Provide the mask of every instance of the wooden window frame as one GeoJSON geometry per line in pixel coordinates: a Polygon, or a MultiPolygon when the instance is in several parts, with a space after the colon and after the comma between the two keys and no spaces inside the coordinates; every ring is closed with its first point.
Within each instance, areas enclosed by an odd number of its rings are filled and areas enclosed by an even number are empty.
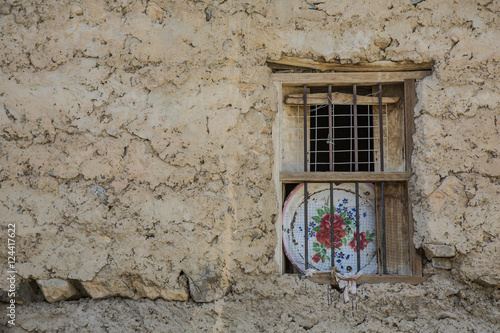
{"type": "MultiPolygon", "coordinates": [[[[273,138],[275,153],[274,173],[275,184],[279,202],[283,204],[284,185],[288,183],[311,182],[319,182],[323,183],[330,182],[338,183],[343,182],[370,182],[374,183],[387,182],[408,182],[411,174],[411,157],[413,149],[412,137],[414,132],[414,110],[416,102],[416,80],[422,79],[431,74],[431,71],[409,71],[407,72],[353,72],[331,73],[278,73],[272,74],[272,79],[277,92],[278,100],[278,119],[273,126],[273,138]],[[361,86],[384,84],[403,84],[404,96],[404,129],[405,171],[387,172],[282,172],[282,163],[280,135],[282,130],[281,119],[283,112],[284,97],[283,92],[283,87],[318,86],[347,86],[355,84],[361,86]]],[[[404,282],[412,284],[419,284],[428,278],[422,275],[422,261],[420,252],[416,250],[413,241],[414,225],[411,202],[409,198],[409,193],[407,193],[408,244],[411,275],[388,275],[378,274],[362,275],[356,283],[391,283],[404,282]]],[[[277,225],[278,241],[276,252],[281,273],[285,273],[285,259],[283,250],[282,229],[281,221],[282,213],[280,208],[277,225]]],[[[337,284],[332,278],[330,272],[318,272],[307,278],[321,284],[337,284]]]]}

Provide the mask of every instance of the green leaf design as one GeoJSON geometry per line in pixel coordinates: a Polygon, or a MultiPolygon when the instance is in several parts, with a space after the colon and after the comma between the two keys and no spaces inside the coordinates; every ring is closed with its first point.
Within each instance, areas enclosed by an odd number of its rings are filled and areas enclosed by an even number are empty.
{"type": "Polygon", "coordinates": [[[321,245],[317,242],[313,242],[313,247],[318,247],[321,245]]]}
{"type": "Polygon", "coordinates": [[[318,216],[313,216],[311,217],[316,223],[320,223],[321,222],[321,218],[318,216]]]}
{"type": "Polygon", "coordinates": [[[342,237],[342,241],[344,247],[345,246],[347,245],[347,241],[345,236],[343,239],[342,237]]]}
{"type": "Polygon", "coordinates": [[[352,225],[354,222],[354,220],[348,217],[346,219],[345,217],[343,223],[346,225],[352,225]]]}
{"type": "Polygon", "coordinates": [[[321,251],[322,254],[325,255],[326,255],[327,252],[325,248],[324,247],[321,251]]]}
{"type": "Polygon", "coordinates": [[[326,214],[329,214],[331,210],[330,209],[328,206],[324,206],[323,209],[326,214]]]}
{"type": "Polygon", "coordinates": [[[315,232],[319,232],[323,229],[321,227],[317,226],[316,226],[311,230],[315,232]]]}
{"type": "Polygon", "coordinates": [[[318,215],[322,217],[324,214],[325,216],[325,213],[323,209],[319,208],[317,210],[318,215]]]}
{"type": "Polygon", "coordinates": [[[330,257],[325,255],[326,256],[324,256],[326,260],[330,261],[331,260],[330,257]]]}

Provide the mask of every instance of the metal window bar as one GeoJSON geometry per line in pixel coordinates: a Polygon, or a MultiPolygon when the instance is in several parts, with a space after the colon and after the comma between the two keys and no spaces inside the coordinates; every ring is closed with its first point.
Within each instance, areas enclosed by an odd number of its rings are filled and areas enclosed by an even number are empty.
{"type": "MultiPolygon", "coordinates": [[[[353,136],[352,129],[353,131],[352,125],[353,127],[352,120],[352,104],[350,107],[350,135],[351,139],[353,136]]],[[[350,166],[350,170],[352,173],[352,162],[351,158],[352,158],[351,154],[349,156],[350,166]]],[[[350,149],[352,152],[352,142],[350,139],[350,149]]],[[[353,98],[355,98],[354,96],[353,98]]]]}
{"type": "MultiPolygon", "coordinates": [[[[330,247],[331,252],[330,257],[330,262],[333,270],[334,264],[335,253],[334,232],[334,212],[335,212],[333,204],[333,184],[331,181],[329,185],[330,199],[329,205],[330,207],[330,228],[331,232],[330,247]]],[[[332,90],[331,85],[328,85],[328,113],[329,133],[328,137],[331,141],[333,138],[333,114],[331,96],[332,90]]],[[[329,171],[332,172],[333,170],[333,141],[328,142],[329,152],[329,171]]]]}
{"type": "MultiPolygon", "coordinates": [[[[357,268],[358,273],[361,269],[360,244],[360,233],[359,210],[359,184],[357,181],[355,184],[355,196],[356,214],[355,212],[356,220],[356,246],[357,268]]],[[[355,169],[356,173],[359,169],[358,160],[358,131],[357,124],[358,126],[357,111],[357,86],[353,84],[353,97],[354,119],[354,147],[355,169]]]]}
{"type": "MultiPolygon", "coordinates": [[[[367,112],[368,118],[367,117],[368,123],[368,128],[370,128],[370,123],[372,111],[370,110],[370,106],[368,106],[368,114],[367,112]]],[[[371,155],[372,154],[368,153],[368,171],[372,171],[371,168],[371,155]]],[[[370,153],[371,149],[371,140],[368,140],[368,150],[370,153]]],[[[368,136],[370,136],[369,133],[370,133],[368,130],[368,136]]]]}
{"type": "MultiPolygon", "coordinates": [[[[307,270],[309,265],[308,264],[308,231],[307,233],[308,227],[308,197],[307,182],[304,182],[304,227],[305,251],[304,255],[305,261],[305,270],[307,270]]],[[[307,171],[308,167],[307,158],[307,151],[308,151],[307,147],[308,143],[307,138],[307,87],[305,84],[303,87],[303,116],[304,130],[303,134],[304,140],[304,171],[307,171]]]]}
{"type": "MultiPolygon", "coordinates": [[[[318,117],[317,112],[318,114],[318,108],[316,105],[314,112],[315,110],[316,117],[314,118],[315,120],[315,138],[319,137],[318,136],[318,117]]],[[[318,160],[317,162],[318,156],[317,152],[316,154],[314,154],[315,159],[314,162],[315,163],[314,167],[314,171],[317,171],[317,166],[318,160]]],[[[315,148],[316,153],[318,150],[318,141],[316,140],[314,140],[315,148]]]]}
{"type": "MultiPolygon", "coordinates": [[[[381,186],[381,212],[382,242],[382,253],[383,257],[382,259],[383,273],[387,274],[386,242],[385,221],[385,209],[384,188],[384,184],[382,181],[381,186]]],[[[384,170],[383,142],[382,109],[382,85],[380,84],[378,85],[379,91],[378,95],[379,103],[379,109],[380,143],[381,165],[381,172],[385,171],[384,170]]]]}

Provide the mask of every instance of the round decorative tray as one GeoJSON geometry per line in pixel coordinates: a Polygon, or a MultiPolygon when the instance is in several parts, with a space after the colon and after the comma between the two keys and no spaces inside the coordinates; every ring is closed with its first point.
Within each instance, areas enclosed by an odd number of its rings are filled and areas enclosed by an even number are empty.
{"type": "MultiPolygon", "coordinates": [[[[308,204],[307,231],[304,224],[304,185],[300,184],[292,191],[285,202],[282,216],[283,230],[283,241],[285,252],[288,258],[302,273],[305,269],[305,234],[308,239],[308,268],[320,271],[327,271],[331,269],[331,260],[342,274],[357,273],[356,214],[356,205],[355,184],[351,183],[342,184],[333,186],[333,229],[330,220],[330,195],[329,184],[308,183],[308,204]],[[334,233],[333,245],[331,241],[331,232],[332,228],[334,233]],[[330,251],[333,246],[334,252],[333,258],[330,251]]],[[[360,260],[362,274],[377,274],[376,242],[375,237],[376,222],[375,215],[375,196],[373,184],[367,183],[359,183],[360,260]]]]}

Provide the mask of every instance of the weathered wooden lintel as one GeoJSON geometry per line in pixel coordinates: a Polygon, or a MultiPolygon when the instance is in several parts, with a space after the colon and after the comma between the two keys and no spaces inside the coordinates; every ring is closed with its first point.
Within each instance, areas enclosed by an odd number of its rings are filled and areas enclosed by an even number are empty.
{"type": "MultiPolygon", "coordinates": [[[[349,105],[353,104],[353,95],[351,94],[335,92],[331,94],[331,100],[332,104],[339,105],[349,105]]],[[[328,95],[325,93],[313,93],[311,94],[307,94],[307,105],[322,105],[328,103],[328,95]]],[[[378,97],[370,96],[357,95],[357,105],[378,105],[379,101],[378,97]]],[[[285,104],[290,105],[303,105],[303,94],[291,94],[285,97],[285,104]]],[[[400,99],[397,97],[382,97],[382,104],[392,104],[397,103],[400,99]]]]}
{"type": "Polygon", "coordinates": [[[319,86],[324,86],[329,84],[333,86],[340,86],[356,84],[362,86],[368,86],[375,85],[380,83],[387,84],[401,83],[408,79],[420,80],[433,73],[430,71],[415,71],[411,72],[359,72],[337,73],[277,73],[271,74],[273,81],[281,82],[283,86],[294,86],[298,85],[319,86]]]}
{"type": "MultiPolygon", "coordinates": [[[[356,280],[356,284],[369,283],[406,283],[415,285],[423,282],[427,280],[429,276],[416,277],[408,275],[381,275],[371,274],[369,275],[362,275],[356,280]]],[[[311,272],[307,274],[307,278],[311,281],[320,284],[328,284],[336,286],[338,285],[338,282],[332,277],[331,272],[325,271],[326,272],[321,272],[311,272]]]]}
{"type": "Polygon", "coordinates": [[[317,61],[312,59],[308,59],[284,56],[277,60],[268,59],[267,61],[272,69],[274,67],[281,68],[284,66],[304,68],[312,69],[322,71],[347,72],[383,72],[406,71],[414,71],[431,70],[433,65],[432,62],[415,63],[410,61],[394,62],[390,61],[379,61],[368,63],[364,62],[355,64],[342,64],[333,62],[317,61]]]}
{"type": "Polygon", "coordinates": [[[284,183],[316,182],[390,182],[407,181],[409,177],[409,173],[402,171],[398,172],[280,172],[280,181],[284,183]]]}

